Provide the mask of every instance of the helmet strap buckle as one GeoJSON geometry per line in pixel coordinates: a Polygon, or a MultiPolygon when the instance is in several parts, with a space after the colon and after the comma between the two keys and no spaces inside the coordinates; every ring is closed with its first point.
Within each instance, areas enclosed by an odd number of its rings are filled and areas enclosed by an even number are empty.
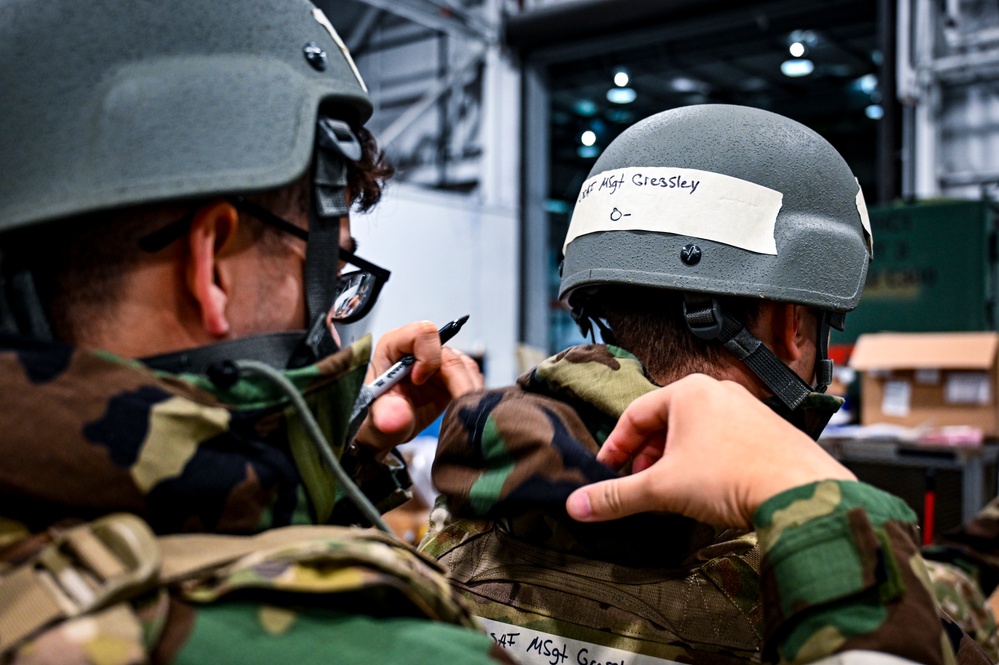
{"type": "Polygon", "coordinates": [[[696,337],[706,340],[718,339],[722,333],[724,316],[716,299],[707,295],[692,293],[684,293],[683,309],[688,328],[696,337]]]}
{"type": "Polygon", "coordinates": [[[777,357],[773,352],[733,317],[723,312],[716,298],[709,295],[694,293],[684,293],[684,312],[688,327],[694,335],[706,340],[716,339],[748,367],[783,404],[793,411],[800,405],[813,389],[777,357]]]}
{"type": "Polygon", "coordinates": [[[37,340],[50,341],[54,338],[50,321],[36,289],[34,276],[30,270],[23,266],[11,267],[0,249],[0,332],[27,336],[37,340]]]}
{"type": "Polygon", "coordinates": [[[829,350],[830,327],[843,331],[845,324],[845,313],[822,310],[818,317],[818,332],[815,374],[816,383],[815,392],[824,392],[832,382],[834,363],[828,356],[829,350]]]}

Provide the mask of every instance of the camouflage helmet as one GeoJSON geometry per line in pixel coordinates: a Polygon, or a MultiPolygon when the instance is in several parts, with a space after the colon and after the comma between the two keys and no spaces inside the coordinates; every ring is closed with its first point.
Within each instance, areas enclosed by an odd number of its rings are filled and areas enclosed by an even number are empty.
{"type": "Polygon", "coordinates": [[[587,311],[590,295],[606,285],[651,287],[683,292],[687,325],[698,338],[718,340],[741,360],[789,407],[796,408],[812,389],[719,306],[716,296],[742,296],[811,306],[820,311],[816,389],[822,391],[831,380],[832,364],[827,358],[828,326],[842,327],[843,313],[853,309],[860,299],[873,249],[869,219],[858,181],[837,151],[817,133],[786,117],[758,109],[726,105],[700,105],[665,111],[635,124],[614,140],[597,160],[577,199],[565,244],[560,294],[585,332],[592,319],[605,331],[599,317],[587,311]]]}
{"type": "Polygon", "coordinates": [[[817,133],[786,117],[758,109],[726,105],[703,105],[679,108],[654,115],[627,129],[607,147],[592,169],[575,207],[565,250],[560,297],[571,304],[578,289],[603,284],[637,285],[721,295],[757,297],[841,312],[852,310],[859,302],[872,252],[867,212],[857,180],[839,153],[817,133]]]}
{"type": "Polygon", "coordinates": [[[372,111],[367,92],[344,45],[322,12],[305,0],[170,0],[102,0],[98,2],[2,0],[0,4],[0,58],[5,64],[0,113],[10,131],[0,133],[0,231],[93,211],[147,202],[273,188],[290,183],[307,171],[312,155],[319,107],[336,107],[339,119],[362,125],[372,111]]]}

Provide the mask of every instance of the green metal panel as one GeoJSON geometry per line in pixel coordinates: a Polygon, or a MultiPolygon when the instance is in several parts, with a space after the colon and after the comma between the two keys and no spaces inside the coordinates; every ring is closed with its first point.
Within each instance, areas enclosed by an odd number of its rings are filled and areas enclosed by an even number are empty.
{"type": "Polygon", "coordinates": [[[913,332],[982,330],[995,328],[994,295],[995,238],[993,213],[986,201],[942,201],[872,208],[870,214],[874,238],[874,257],[860,305],[847,317],[846,332],[833,331],[832,343],[837,344],[852,344],[861,333],[885,331],[913,332]]]}

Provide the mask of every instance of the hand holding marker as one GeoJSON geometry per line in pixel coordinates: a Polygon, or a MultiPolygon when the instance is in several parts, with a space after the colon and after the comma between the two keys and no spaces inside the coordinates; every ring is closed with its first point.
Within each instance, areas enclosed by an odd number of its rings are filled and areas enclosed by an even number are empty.
{"type": "MultiPolygon", "coordinates": [[[[371,401],[383,394],[402,379],[409,375],[416,360],[415,356],[407,354],[363,389],[371,392],[371,401]]],[[[441,327],[438,332],[442,346],[459,332],[464,323],[468,320],[470,316],[466,315],[458,319],[450,322],[441,327]]]]}
{"type": "MultiPolygon", "coordinates": [[[[363,385],[354,405],[351,416],[351,431],[355,433],[366,410],[375,399],[383,394],[405,377],[409,375],[416,360],[412,354],[407,354],[394,364],[385,372],[368,385],[363,385]]],[[[466,315],[458,319],[450,322],[439,329],[438,333],[442,345],[455,336],[470,316],[466,315]]]]}

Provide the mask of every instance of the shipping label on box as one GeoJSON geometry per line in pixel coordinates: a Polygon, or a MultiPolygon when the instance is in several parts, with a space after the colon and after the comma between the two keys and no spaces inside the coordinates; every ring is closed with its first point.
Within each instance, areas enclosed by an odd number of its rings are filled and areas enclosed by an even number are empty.
{"type": "Polygon", "coordinates": [[[999,332],[972,332],[968,333],[879,333],[862,335],[855,346],[849,364],[861,374],[861,424],[889,423],[912,427],[968,426],[981,429],[986,436],[999,437],[999,403],[997,385],[999,378],[999,332]]]}
{"type": "Polygon", "coordinates": [[[952,372],[948,374],[945,386],[944,397],[945,402],[949,404],[966,404],[987,405],[991,400],[991,382],[989,374],[985,372],[952,372]]]}
{"type": "Polygon", "coordinates": [[[910,416],[911,398],[911,385],[908,381],[898,380],[889,380],[885,384],[881,407],[881,411],[886,415],[903,418],[910,416]]]}

